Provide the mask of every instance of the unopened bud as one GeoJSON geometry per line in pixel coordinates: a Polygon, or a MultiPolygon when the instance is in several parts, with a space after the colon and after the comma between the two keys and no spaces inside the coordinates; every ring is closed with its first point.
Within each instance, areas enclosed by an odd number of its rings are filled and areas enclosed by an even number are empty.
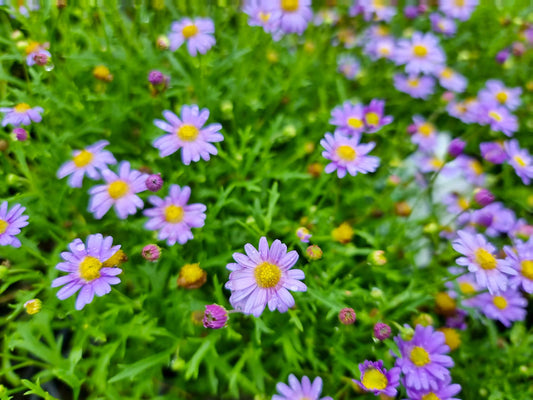
{"type": "Polygon", "coordinates": [[[476,190],[474,195],[474,199],[477,203],[483,207],[484,207],[490,204],[495,200],[495,197],[488,189],[482,188],[476,190]]]}
{"type": "Polygon", "coordinates": [[[161,249],[157,245],[153,244],[149,244],[144,247],[142,251],[142,257],[147,260],[153,262],[157,261],[160,257],[161,253],[161,249]]]}
{"type": "Polygon", "coordinates": [[[387,259],[385,256],[385,252],[382,250],[375,250],[369,254],[368,259],[367,257],[368,263],[372,266],[382,266],[386,264],[387,263],[387,259]]]}
{"type": "Polygon", "coordinates": [[[148,190],[152,192],[156,192],[160,190],[163,185],[164,182],[162,178],[161,179],[161,174],[152,174],[147,177],[147,178],[145,183],[148,190]]]}
{"type": "Polygon", "coordinates": [[[306,248],[306,255],[309,260],[318,260],[322,258],[323,253],[321,249],[318,245],[312,245],[306,248]]]}
{"type": "Polygon", "coordinates": [[[24,307],[29,315],[33,315],[38,313],[41,310],[42,306],[42,301],[39,299],[33,299],[24,303],[24,307]]]}
{"type": "Polygon", "coordinates": [[[356,322],[356,315],[355,311],[351,308],[343,308],[339,313],[339,319],[342,324],[346,325],[350,325],[356,322]]]}
{"type": "Polygon", "coordinates": [[[374,337],[379,340],[384,340],[390,337],[391,333],[391,329],[390,326],[384,323],[380,322],[379,322],[374,325],[373,331],[374,333],[374,337]]]}
{"type": "Polygon", "coordinates": [[[28,132],[25,129],[18,127],[13,130],[13,132],[17,140],[19,141],[23,141],[27,140],[28,136],[28,132]]]}
{"type": "Polygon", "coordinates": [[[206,305],[206,307],[203,319],[203,326],[206,328],[215,329],[219,329],[225,326],[228,319],[228,314],[224,307],[220,306],[216,304],[206,305]]]}

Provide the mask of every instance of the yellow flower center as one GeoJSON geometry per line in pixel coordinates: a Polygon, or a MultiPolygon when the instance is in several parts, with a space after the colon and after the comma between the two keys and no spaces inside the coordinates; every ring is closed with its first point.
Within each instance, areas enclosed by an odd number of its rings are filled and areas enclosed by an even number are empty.
{"type": "Polygon", "coordinates": [[[476,291],[473,285],[467,282],[460,282],[459,285],[460,290],[462,294],[467,295],[474,294],[476,291]]]}
{"type": "Polygon", "coordinates": [[[448,68],[444,68],[441,72],[441,77],[445,78],[446,79],[450,79],[453,75],[453,71],[452,69],[447,67],[448,68]]]}
{"type": "Polygon", "coordinates": [[[34,41],[30,41],[26,47],[25,46],[25,51],[26,55],[28,55],[39,50],[40,46],[39,42],[34,41]]]}
{"type": "Polygon", "coordinates": [[[90,152],[86,150],[82,150],[79,154],[74,157],[73,160],[74,164],[79,168],[85,166],[91,162],[93,158],[93,154],[90,152]]]}
{"type": "Polygon", "coordinates": [[[429,355],[427,351],[423,348],[418,346],[415,346],[412,350],[410,355],[410,359],[417,367],[421,367],[427,365],[430,361],[429,355]]]}
{"type": "Polygon", "coordinates": [[[482,248],[478,248],[475,252],[475,261],[482,269],[487,270],[492,270],[496,268],[497,264],[495,257],[486,250],[482,248]]]}
{"type": "Polygon", "coordinates": [[[112,182],[108,187],[108,192],[111,198],[115,199],[115,200],[120,198],[124,196],[129,190],[129,187],[127,183],[121,180],[119,180],[112,182]]]}
{"type": "Polygon", "coordinates": [[[187,264],[182,267],[179,274],[182,280],[184,285],[189,285],[198,281],[202,279],[204,275],[204,271],[199,267],[199,263],[195,263],[193,264],[187,264]]]}
{"type": "Polygon", "coordinates": [[[110,71],[106,66],[102,65],[97,65],[93,70],[93,76],[98,79],[103,80],[108,80],[110,76],[110,71]]]}
{"type": "Polygon", "coordinates": [[[451,328],[444,327],[439,329],[439,331],[443,333],[445,336],[445,341],[451,351],[455,350],[459,347],[461,343],[461,339],[458,333],[455,329],[451,328]]]}
{"type": "Polygon", "coordinates": [[[182,221],[184,216],[184,211],[182,207],[173,205],[170,205],[166,207],[164,212],[166,221],[172,223],[178,223],[182,221]]]}
{"type": "Polygon", "coordinates": [[[455,5],[459,7],[463,7],[465,4],[465,0],[455,0],[455,5]]]}
{"type": "Polygon", "coordinates": [[[386,388],[388,384],[388,380],[383,373],[376,369],[368,369],[363,375],[362,379],[362,383],[367,389],[372,390],[382,390],[386,388]]]}
{"type": "Polygon", "coordinates": [[[385,56],[389,56],[390,54],[390,49],[387,47],[380,47],[378,50],[378,53],[379,51],[380,55],[385,56]]]}
{"type": "Polygon", "coordinates": [[[379,116],[377,113],[373,112],[370,112],[365,115],[365,120],[367,124],[372,125],[378,125],[379,121],[379,116]]]}
{"type": "Polygon", "coordinates": [[[262,288],[271,288],[277,285],[281,278],[281,269],[277,265],[266,262],[263,262],[257,266],[254,271],[254,276],[256,280],[258,286],[262,288]]]}
{"type": "Polygon", "coordinates": [[[439,310],[443,313],[451,313],[455,311],[456,307],[456,303],[455,301],[448,293],[444,292],[439,292],[436,296],[436,305],[439,310]]]}
{"type": "Polygon", "coordinates": [[[79,267],[79,273],[80,277],[84,279],[85,281],[89,282],[100,277],[100,270],[103,266],[101,262],[97,258],[90,256],[86,256],[80,264],[79,267]]]}
{"type": "Polygon", "coordinates": [[[424,136],[429,136],[433,133],[434,129],[432,124],[426,123],[424,123],[418,127],[418,131],[424,136]]]}
{"type": "Polygon", "coordinates": [[[340,145],[336,150],[336,152],[338,156],[341,160],[348,161],[354,161],[357,155],[356,151],[351,146],[345,145],[340,145]]]}
{"type": "Polygon", "coordinates": [[[332,230],[332,236],[335,241],[339,242],[344,244],[350,242],[354,234],[354,230],[353,229],[348,223],[344,222],[338,227],[332,230]]]}
{"type": "Polygon", "coordinates": [[[425,57],[428,53],[428,51],[426,47],[422,45],[415,45],[413,48],[413,52],[415,56],[420,57],[425,57]]]}
{"type": "Polygon", "coordinates": [[[464,197],[459,197],[458,202],[459,207],[463,210],[464,210],[468,209],[470,205],[468,200],[464,197]]]}
{"type": "MultiPolygon", "coordinates": [[[[521,271],[523,276],[530,280],[533,280],[533,260],[525,260],[521,262],[521,271]]],[[[1,225],[1,219],[0,222],[0,233],[2,232],[1,225]]]]}
{"type": "Polygon", "coordinates": [[[0,220],[0,234],[3,234],[7,229],[9,224],[5,220],[1,219],[0,220]]]}
{"type": "Polygon", "coordinates": [[[31,109],[31,105],[30,107],[27,103],[18,103],[14,108],[15,112],[20,113],[26,112],[27,110],[31,109]]]}
{"type": "Polygon", "coordinates": [[[497,92],[496,96],[495,96],[498,101],[503,104],[504,103],[506,102],[508,98],[508,94],[506,92],[502,91],[498,93],[497,92]]]}
{"type": "Polygon", "coordinates": [[[42,306],[42,301],[39,299],[34,299],[27,301],[24,305],[24,307],[29,315],[33,315],[38,313],[41,310],[42,306]]]}
{"type": "Polygon", "coordinates": [[[198,33],[198,28],[196,25],[192,24],[190,25],[188,25],[183,28],[182,31],[183,36],[187,39],[194,36],[198,33]]]}
{"type": "Polygon", "coordinates": [[[477,175],[481,175],[483,172],[483,168],[479,161],[475,160],[474,160],[469,163],[471,168],[477,175]]]}
{"type": "Polygon", "coordinates": [[[117,267],[128,260],[127,256],[123,251],[119,249],[118,251],[113,254],[110,258],[103,262],[103,263],[102,267],[107,268],[117,267]]]}
{"type": "Polygon", "coordinates": [[[493,300],[493,304],[499,309],[502,310],[506,308],[507,308],[507,301],[504,297],[500,296],[494,296],[493,300]]]}
{"type": "Polygon", "coordinates": [[[492,119],[498,122],[502,121],[502,116],[498,113],[495,111],[490,111],[488,114],[492,119]]]}
{"type": "Polygon", "coordinates": [[[349,119],[348,117],[347,124],[351,127],[357,129],[361,128],[363,126],[363,122],[361,119],[354,117],[350,117],[349,119]]]}
{"type": "Polygon", "coordinates": [[[518,155],[517,155],[513,157],[514,160],[519,166],[524,167],[526,166],[526,162],[523,159],[523,158],[518,155]]]}
{"type": "Polygon", "coordinates": [[[281,7],[284,11],[291,12],[298,10],[299,5],[299,1],[297,0],[281,0],[281,7]]]}
{"type": "Polygon", "coordinates": [[[187,124],[183,125],[177,129],[176,133],[179,138],[183,141],[194,141],[197,137],[199,135],[199,131],[195,126],[187,124]]]}
{"type": "Polygon", "coordinates": [[[259,12],[258,16],[260,20],[264,22],[264,23],[268,22],[271,16],[271,13],[269,13],[259,12]]]}
{"type": "MultiPolygon", "coordinates": [[[[435,393],[431,392],[422,396],[422,400],[441,400],[435,393]]],[[[460,0],[455,0],[458,1],[460,0]]]]}
{"type": "Polygon", "coordinates": [[[430,160],[430,164],[433,168],[438,169],[442,168],[444,166],[444,162],[441,160],[435,157],[430,160]]]}
{"type": "Polygon", "coordinates": [[[415,88],[419,86],[419,80],[416,78],[412,78],[407,80],[407,83],[409,87],[415,88]]]}
{"type": "Polygon", "coordinates": [[[385,7],[385,0],[373,0],[372,5],[376,8],[381,8],[385,7]]]}

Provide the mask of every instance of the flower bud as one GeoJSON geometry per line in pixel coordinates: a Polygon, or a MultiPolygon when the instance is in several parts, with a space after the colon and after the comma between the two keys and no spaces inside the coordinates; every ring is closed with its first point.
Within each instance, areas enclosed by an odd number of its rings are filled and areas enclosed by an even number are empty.
{"type": "Polygon", "coordinates": [[[318,245],[312,245],[306,248],[306,255],[308,259],[312,261],[321,259],[323,254],[323,253],[321,249],[318,245]]]}
{"type": "Polygon", "coordinates": [[[450,142],[448,149],[448,154],[453,158],[455,158],[463,153],[463,151],[467,143],[457,137],[450,142]]]}
{"type": "Polygon", "coordinates": [[[371,266],[382,266],[386,264],[387,260],[385,256],[385,252],[382,250],[375,250],[369,254],[367,258],[368,262],[371,266]]]}
{"type": "Polygon", "coordinates": [[[432,316],[426,313],[422,313],[415,318],[413,320],[414,325],[421,325],[425,327],[433,325],[434,321],[432,316]]]}
{"type": "Polygon", "coordinates": [[[474,199],[480,206],[484,207],[490,204],[495,200],[495,197],[488,189],[482,188],[476,190],[474,195],[474,199]]]}
{"type": "Polygon", "coordinates": [[[510,54],[510,50],[506,48],[497,53],[496,57],[495,58],[497,63],[502,64],[509,58],[510,54]]]}
{"type": "Polygon", "coordinates": [[[351,308],[343,308],[339,313],[338,317],[339,317],[340,322],[345,325],[350,325],[356,322],[356,315],[355,311],[351,308]]]}
{"type": "Polygon", "coordinates": [[[152,174],[147,177],[147,178],[145,183],[148,190],[152,192],[156,192],[160,190],[163,185],[164,182],[162,178],[161,179],[161,174],[152,174]]]}
{"type": "Polygon", "coordinates": [[[410,206],[407,202],[403,201],[395,203],[394,208],[395,210],[395,214],[399,216],[406,217],[410,215],[412,210],[410,206]]]}
{"type": "Polygon", "coordinates": [[[308,165],[307,171],[312,177],[316,178],[320,176],[323,170],[323,168],[321,164],[316,162],[308,165]]]}
{"type": "Polygon", "coordinates": [[[164,35],[160,35],[156,40],[156,47],[160,50],[166,50],[169,48],[170,44],[169,38],[164,35]]]}
{"type": "Polygon", "coordinates": [[[377,322],[374,326],[373,330],[375,338],[382,341],[390,337],[391,333],[391,329],[389,325],[386,324],[381,322],[377,322]]]}
{"type": "Polygon", "coordinates": [[[400,327],[400,337],[405,341],[409,341],[413,338],[414,334],[414,329],[407,325],[402,326],[404,327],[400,327]]]}
{"type": "Polygon", "coordinates": [[[153,85],[159,85],[164,83],[165,82],[165,78],[162,72],[161,72],[157,70],[153,70],[149,72],[148,81],[153,85]]]}
{"type": "Polygon", "coordinates": [[[24,307],[29,315],[33,315],[38,313],[41,310],[42,306],[42,301],[39,299],[33,299],[24,303],[24,307]]]}
{"type": "Polygon", "coordinates": [[[415,19],[419,14],[419,10],[417,6],[411,5],[409,5],[404,8],[404,16],[409,19],[415,19]]]}
{"type": "Polygon", "coordinates": [[[13,130],[13,132],[17,140],[19,141],[23,141],[27,140],[28,136],[28,132],[25,129],[18,127],[13,130]]]}
{"type": "Polygon", "coordinates": [[[307,228],[303,227],[299,227],[296,232],[296,234],[302,243],[309,243],[309,240],[311,236],[312,236],[307,228]]]}
{"type": "Polygon", "coordinates": [[[205,310],[203,321],[203,326],[206,328],[215,329],[219,329],[225,326],[228,319],[228,314],[224,307],[220,306],[216,304],[206,305],[205,310]]]}
{"type": "Polygon", "coordinates": [[[147,260],[151,262],[153,262],[157,261],[160,257],[161,253],[161,249],[157,245],[153,244],[148,244],[143,248],[142,253],[142,257],[147,260]]]}
{"type": "Polygon", "coordinates": [[[448,293],[444,292],[440,292],[436,294],[435,299],[436,307],[435,311],[439,314],[445,316],[450,316],[455,314],[456,310],[456,302],[448,293]]]}

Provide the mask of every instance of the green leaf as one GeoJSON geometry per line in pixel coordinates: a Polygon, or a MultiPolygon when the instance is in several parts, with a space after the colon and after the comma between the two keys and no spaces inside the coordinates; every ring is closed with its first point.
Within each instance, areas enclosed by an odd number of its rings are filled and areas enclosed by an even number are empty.
{"type": "Polygon", "coordinates": [[[168,364],[170,355],[175,350],[171,349],[151,356],[136,362],[132,364],[126,365],[120,365],[123,369],[121,372],[109,379],[108,383],[114,383],[124,379],[132,379],[146,370],[153,367],[160,365],[168,364]]]}

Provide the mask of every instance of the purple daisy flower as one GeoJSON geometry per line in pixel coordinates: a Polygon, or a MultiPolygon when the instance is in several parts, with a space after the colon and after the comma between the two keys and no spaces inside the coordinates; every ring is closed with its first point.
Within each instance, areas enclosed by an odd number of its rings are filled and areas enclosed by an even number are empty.
{"type": "Polygon", "coordinates": [[[464,274],[464,269],[457,267],[450,267],[449,270],[453,275],[458,275],[454,281],[449,281],[445,283],[448,295],[453,299],[460,299],[463,306],[470,307],[476,307],[477,303],[475,295],[482,290],[477,283],[475,275],[472,273],[468,273],[464,274]]]}
{"type": "Polygon", "coordinates": [[[504,326],[509,327],[516,321],[523,321],[526,316],[526,309],[528,302],[518,291],[511,289],[497,294],[484,293],[478,296],[479,302],[479,307],[486,316],[491,319],[500,321],[504,326]]]}
{"type": "Polygon", "coordinates": [[[341,105],[334,108],[331,113],[332,118],[330,119],[329,123],[338,127],[337,131],[348,136],[351,135],[360,137],[362,132],[365,130],[364,113],[364,108],[360,103],[354,104],[349,101],[346,101],[341,105]]]}
{"type": "Polygon", "coordinates": [[[472,157],[464,155],[460,155],[455,159],[453,163],[462,173],[467,181],[474,185],[481,186],[485,186],[486,176],[484,172],[482,164],[476,159],[472,157]]]}
{"type": "MultiPolygon", "coordinates": [[[[312,20],[313,16],[311,5],[311,0],[278,0],[278,9],[281,11],[280,28],[284,33],[296,33],[300,35],[306,30],[308,23],[312,20]]],[[[270,1],[274,2],[277,0],[272,0],[270,1]]]]}
{"type": "Polygon", "coordinates": [[[516,223],[516,215],[513,210],[506,208],[501,202],[494,202],[482,208],[473,212],[471,218],[471,222],[486,228],[485,233],[487,236],[496,237],[503,233],[506,234],[512,230],[516,223]]]}
{"type": "Polygon", "coordinates": [[[434,390],[416,390],[406,387],[409,400],[458,400],[460,399],[453,397],[461,391],[461,386],[458,384],[451,384],[451,377],[448,376],[443,383],[441,383],[438,389],[434,390]]]}
{"type": "Polygon", "coordinates": [[[177,50],[184,42],[187,42],[187,50],[191,56],[196,56],[197,53],[204,54],[216,43],[215,39],[213,35],[215,30],[213,21],[208,18],[184,18],[179,21],[175,22],[171,25],[171,31],[168,36],[170,43],[170,50],[173,51],[177,50]]]}
{"type": "Polygon", "coordinates": [[[39,47],[27,54],[26,58],[26,62],[28,66],[32,66],[39,62],[39,65],[45,65],[51,57],[51,53],[43,47],[40,45],[39,47]]]}
{"type": "Polygon", "coordinates": [[[509,165],[513,167],[516,173],[521,179],[524,184],[529,185],[533,177],[533,159],[529,153],[527,149],[521,149],[517,140],[513,139],[504,143],[504,149],[506,153],[508,160],[509,165]]]}
{"type": "Polygon", "coordinates": [[[352,13],[355,15],[362,13],[366,21],[383,21],[387,22],[391,20],[394,15],[396,15],[396,7],[391,5],[389,0],[376,2],[375,0],[356,0],[355,4],[352,9],[352,13]]]}
{"type": "Polygon", "coordinates": [[[91,197],[89,205],[89,211],[93,213],[96,219],[101,219],[113,205],[119,219],[126,219],[128,215],[135,214],[138,208],[142,208],[144,205],[143,201],[135,194],[147,190],[146,181],[147,175],[135,170],[130,170],[130,162],[124,161],[118,165],[118,175],[110,170],[106,170],[102,171],[102,176],[106,184],[96,186],[89,190],[91,197]]]}
{"type": "Polygon", "coordinates": [[[64,261],[56,265],[56,269],[61,271],[68,272],[68,275],[57,278],[52,282],[52,287],[65,286],[58,291],[57,296],[61,301],[73,295],[81,289],[75,304],[76,310],[81,310],[87,304],[93,301],[94,295],[103,296],[111,291],[110,285],[118,284],[121,280],[115,276],[119,274],[123,271],[113,265],[106,265],[106,261],[110,259],[120,248],[120,245],[112,246],[113,239],[111,236],[105,237],[101,234],[94,234],[87,237],[86,246],[79,237],[69,244],[70,251],[61,253],[61,256],[64,261]]]}
{"type": "Polygon", "coordinates": [[[414,32],[411,39],[403,39],[399,41],[395,53],[395,62],[400,65],[406,64],[405,71],[409,74],[433,74],[437,72],[445,62],[445,54],[440,46],[438,38],[430,33],[414,32]]]}
{"type": "Polygon", "coordinates": [[[462,21],[469,20],[470,16],[478,4],[478,0],[439,0],[439,10],[449,17],[458,19],[462,21]]]}
{"type": "Polygon", "coordinates": [[[431,22],[432,30],[438,33],[441,33],[449,37],[455,35],[457,28],[456,24],[453,19],[448,18],[444,17],[438,13],[432,13],[428,16],[431,22]]]}
{"type": "Polygon", "coordinates": [[[504,107],[495,102],[480,102],[477,108],[477,122],[481,125],[490,125],[491,130],[503,132],[507,136],[511,137],[518,129],[518,120],[516,116],[512,114],[504,107]]]}
{"type": "Polygon", "coordinates": [[[210,155],[216,155],[218,152],[215,146],[210,143],[223,141],[224,137],[219,131],[222,127],[220,123],[216,123],[203,127],[209,116],[209,109],[201,109],[196,105],[184,105],[181,110],[181,119],[175,114],[167,110],[162,112],[167,121],[155,119],[154,124],[159,128],[167,132],[167,134],[158,138],[153,142],[153,146],[159,150],[161,157],[165,157],[175,152],[181,148],[181,155],[182,161],[185,165],[189,165],[192,161],[196,162],[202,159],[206,161],[210,160],[210,155]]]}
{"type": "Polygon", "coordinates": [[[481,142],[480,145],[480,151],[483,158],[488,161],[494,164],[501,164],[509,159],[506,153],[504,148],[503,143],[497,142],[481,142]]]}
{"type": "Polygon", "coordinates": [[[449,115],[460,120],[465,123],[472,123],[476,121],[476,118],[472,118],[472,114],[469,112],[471,108],[477,104],[477,99],[474,98],[460,102],[456,101],[451,101],[447,104],[446,109],[449,115]]]}
{"type": "Polygon", "coordinates": [[[381,394],[392,397],[396,396],[400,378],[400,368],[395,367],[388,371],[383,366],[383,361],[380,360],[375,362],[366,360],[366,361],[358,366],[361,373],[361,381],[353,379],[351,380],[366,391],[369,391],[376,395],[381,394]]]}
{"type": "Polygon", "coordinates": [[[337,68],[338,72],[342,73],[347,79],[351,80],[355,80],[356,77],[360,70],[360,62],[354,57],[346,54],[339,56],[337,63],[338,67],[337,68]]]}
{"type": "Polygon", "coordinates": [[[74,188],[78,188],[82,186],[84,176],[87,174],[91,179],[96,180],[100,179],[100,174],[97,169],[102,171],[108,169],[108,165],[117,163],[111,152],[103,150],[109,143],[108,141],[102,140],[82,150],[75,150],[72,154],[73,157],[71,161],[68,161],[61,166],[57,173],[57,177],[61,179],[69,175],[68,185],[74,188]]]}
{"type": "Polygon", "coordinates": [[[434,330],[432,326],[425,327],[421,325],[417,325],[410,341],[403,340],[400,335],[396,336],[394,340],[398,346],[400,354],[396,361],[396,366],[400,368],[402,373],[405,375],[404,384],[407,388],[418,390],[427,390],[431,389],[436,390],[445,382],[450,375],[449,368],[454,365],[452,358],[446,355],[450,350],[445,341],[444,333],[434,330]]]}
{"type": "Polygon", "coordinates": [[[504,261],[505,265],[516,270],[518,275],[511,277],[509,281],[510,287],[515,288],[521,287],[524,291],[530,294],[533,293],[533,238],[531,238],[526,242],[517,241],[515,247],[505,246],[504,249],[507,257],[504,261]]]}
{"type": "Polygon", "coordinates": [[[373,133],[378,131],[384,126],[390,124],[393,120],[393,116],[385,116],[384,113],[385,101],[378,99],[372,99],[369,105],[364,107],[364,120],[366,128],[366,133],[373,133]]]}
{"type": "Polygon", "coordinates": [[[18,235],[21,231],[21,228],[28,225],[28,216],[22,213],[27,209],[19,204],[15,204],[9,211],[7,201],[3,201],[0,206],[0,246],[5,246],[10,245],[16,248],[22,247],[19,239],[14,236],[18,235]]]}
{"type": "Polygon", "coordinates": [[[26,125],[30,125],[32,121],[37,123],[42,120],[40,113],[44,112],[44,109],[41,107],[33,107],[33,108],[26,103],[20,103],[12,107],[6,107],[0,108],[0,112],[6,113],[2,122],[2,126],[7,126],[5,125],[11,124],[15,126],[26,125]]]}
{"type": "Polygon", "coordinates": [[[434,93],[435,79],[429,76],[419,76],[413,75],[395,74],[393,78],[395,88],[399,91],[407,94],[414,98],[418,98],[425,99],[434,93]]]}
{"type": "Polygon", "coordinates": [[[411,137],[411,141],[415,144],[419,145],[422,150],[430,151],[434,148],[437,143],[437,131],[435,127],[432,123],[427,122],[421,115],[416,115],[412,117],[414,123],[413,128],[414,133],[411,137]]]}
{"type": "Polygon", "coordinates": [[[271,400],[294,400],[298,399],[313,400],[334,400],[328,396],[320,398],[322,390],[322,380],[320,377],[316,377],[312,383],[306,375],[302,379],[300,383],[292,373],[289,377],[289,385],[280,382],[276,386],[279,395],[274,395],[271,400]]]}
{"type": "Polygon", "coordinates": [[[456,264],[467,267],[470,272],[474,273],[478,284],[483,288],[488,288],[490,293],[496,293],[506,290],[508,285],[508,278],[506,274],[511,275],[515,275],[516,271],[508,266],[503,262],[495,257],[494,253],[496,249],[492,244],[487,241],[483,235],[470,233],[463,230],[458,230],[458,238],[452,242],[452,247],[463,256],[456,259],[456,264]]]}
{"type": "Polygon", "coordinates": [[[364,48],[364,53],[369,56],[370,59],[374,61],[381,58],[390,59],[390,60],[394,59],[395,41],[393,37],[389,36],[381,37],[382,36],[371,37],[371,38],[366,44],[364,48]]]}
{"type": "Polygon", "coordinates": [[[444,88],[451,91],[458,93],[464,92],[466,88],[467,84],[467,79],[462,75],[458,73],[452,69],[448,67],[443,67],[437,72],[440,85],[444,88]]]}
{"type": "Polygon", "coordinates": [[[523,90],[519,87],[513,88],[507,88],[500,80],[488,80],[484,89],[480,90],[478,94],[479,99],[484,102],[495,102],[503,106],[512,111],[519,107],[521,103],[520,96],[523,90]]]}
{"type": "Polygon", "coordinates": [[[149,230],[158,230],[158,240],[167,240],[167,245],[173,245],[177,242],[181,245],[194,238],[190,228],[199,228],[204,226],[206,206],[200,203],[187,204],[190,197],[191,191],[188,185],[182,188],[178,185],[171,185],[169,189],[169,196],[162,199],[156,196],[150,196],[148,200],[155,207],[144,211],[144,215],[150,217],[144,227],[149,230]]]}
{"type": "Polygon", "coordinates": [[[278,240],[274,241],[269,249],[266,237],[260,237],[258,251],[250,243],[244,246],[246,254],[234,253],[233,257],[236,262],[227,264],[226,268],[231,271],[228,281],[224,287],[232,291],[230,302],[234,308],[246,314],[251,314],[259,318],[267,304],[270,311],[278,310],[283,313],[295,305],[294,299],[288,290],[295,291],[307,291],[307,286],[301,280],[305,278],[304,271],[296,269],[291,269],[298,260],[298,255],[296,251],[287,252],[287,246],[278,240]]]}
{"type": "Polygon", "coordinates": [[[278,30],[281,16],[281,11],[272,0],[248,0],[243,7],[243,12],[249,16],[248,24],[251,26],[259,26],[263,27],[264,31],[268,33],[274,33],[278,30]]]}
{"type": "Polygon", "coordinates": [[[343,178],[347,172],[354,177],[359,172],[364,174],[375,171],[379,165],[380,161],[378,157],[370,156],[366,155],[375,147],[374,141],[367,144],[359,144],[359,137],[354,137],[350,138],[343,135],[336,131],[333,136],[331,133],[326,133],[325,138],[320,141],[321,146],[326,150],[321,153],[323,157],[331,161],[325,168],[325,173],[331,173],[336,170],[339,178],[343,178]]]}

